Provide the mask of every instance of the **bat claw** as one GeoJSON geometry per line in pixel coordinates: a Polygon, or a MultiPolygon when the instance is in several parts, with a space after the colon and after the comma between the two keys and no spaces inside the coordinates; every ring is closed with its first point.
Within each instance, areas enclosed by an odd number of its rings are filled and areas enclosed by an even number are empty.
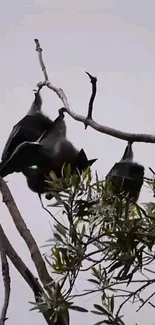
{"type": "Polygon", "coordinates": [[[66,108],[64,107],[63,107],[58,110],[59,114],[59,116],[65,117],[64,116],[64,112],[66,112],[66,108]]]}

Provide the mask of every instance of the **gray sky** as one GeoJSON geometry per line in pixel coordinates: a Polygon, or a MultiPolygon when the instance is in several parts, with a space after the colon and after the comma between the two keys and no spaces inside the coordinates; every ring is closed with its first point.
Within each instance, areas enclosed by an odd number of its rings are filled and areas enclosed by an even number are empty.
{"type": "MultiPolygon", "coordinates": [[[[28,110],[33,99],[32,89],[43,77],[38,62],[33,39],[38,37],[44,50],[43,54],[50,78],[52,83],[64,89],[72,109],[81,114],[86,114],[91,87],[90,82],[84,72],[88,71],[98,77],[98,89],[97,98],[95,102],[94,119],[102,124],[131,132],[155,133],[155,22],[154,18],[155,6],[154,0],[94,0],[77,1],[61,0],[54,1],[48,0],[16,0],[12,1],[4,1],[1,5],[0,34],[0,60],[1,82],[0,100],[1,124],[0,151],[1,152],[12,127],[28,110]]],[[[100,176],[104,176],[112,166],[114,162],[120,159],[126,144],[122,141],[96,132],[90,128],[85,132],[83,125],[74,121],[67,116],[68,137],[79,149],[84,148],[90,158],[99,158],[93,168],[98,170],[100,176]]],[[[26,223],[40,246],[50,237],[49,221],[52,222],[48,215],[42,211],[37,196],[28,190],[24,176],[15,174],[7,177],[10,188],[26,223]]],[[[27,312],[30,307],[27,301],[33,300],[30,290],[14,269],[11,266],[12,286],[11,297],[7,325],[34,323],[40,325],[44,324],[44,319],[35,312],[27,312]]],[[[34,268],[25,245],[18,235],[11,219],[4,205],[1,203],[0,208],[2,224],[10,240],[28,266],[33,272],[34,268]]],[[[148,174],[148,166],[154,167],[155,152],[154,145],[144,144],[134,144],[135,159],[146,167],[146,174],[148,174]]],[[[128,324],[134,325],[138,320],[141,325],[153,325],[154,313],[153,309],[146,307],[138,314],[130,311],[134,308],[129,305],[124,310],[128,324]],[[147,310],[149,312],[149,323],[147,310]]],[[[53,92],[44,88],[43,95],[45,112],[51,117],[55,118],[58,108],[63,105],[53,92]]],[[[74,312],[71,320],[74,325],[87,320],[91,324],[100,319],[91,314],[89,316],[74,312]]],[[[148,189],[144,188],[140,198],[141,202],[148,201],[151,197],[148,189]]],[[[90,308],[93,300],[85,298],[81,304],[90,308]]],[[[84,280],[81,276],[79,287],[84,285],[84,280]]]]}

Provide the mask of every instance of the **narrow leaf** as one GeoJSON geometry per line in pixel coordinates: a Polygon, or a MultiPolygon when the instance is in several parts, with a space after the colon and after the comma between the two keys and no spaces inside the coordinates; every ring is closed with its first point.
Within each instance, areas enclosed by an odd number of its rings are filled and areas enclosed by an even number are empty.
{"type": "Polygon", "coordinates": [[[94,304],[94,307],[104,314],[107,315],[111,314],[106,310],[106,309],[101,306],[97,304],[94,304]]]}
{"type": "Polygon", "coordinates": [[[114,295],[112,295],[110,305],[111,303],[111,311],[113,315],[114,307],[114,295]]]}
{"type": "Polygon", "coordinates": [[[69,309],[75,310],[81,312],[88,312],[88,310],[82,307],[73,305],[74,306],[69,306],[69,309]]]}

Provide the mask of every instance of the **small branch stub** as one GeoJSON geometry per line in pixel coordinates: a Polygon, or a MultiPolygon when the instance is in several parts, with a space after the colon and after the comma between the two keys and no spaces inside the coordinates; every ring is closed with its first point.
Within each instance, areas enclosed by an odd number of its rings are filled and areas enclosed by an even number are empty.
{"type": "Polygon", "coordinates": [[[88,126],[87,122],[90,118],[92,120],[93,104],[95,99],[97,88],[97,78],[92,76],[90,73],[86,72],[86,74],[89,76],[91,84],[92,84],[92,93],[90,99],[88,108],[88,112],[85,123],[85,130],[88,126]]]}
{"type": "Polygon", "coordinates": [[[45,81],[46,82],[48,81],[48,77],[47,73],[42,57],[42,47],[41,49],[39,41],[38,39],[34,39],[34,41],[36,45],[36,50],[38,53],[39,62],[44,75],[45,81]]]}

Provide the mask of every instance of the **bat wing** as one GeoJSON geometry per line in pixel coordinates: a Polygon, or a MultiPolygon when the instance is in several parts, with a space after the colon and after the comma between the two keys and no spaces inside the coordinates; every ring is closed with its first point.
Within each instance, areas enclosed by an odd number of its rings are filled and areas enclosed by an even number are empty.
{"type": "Polygon", "coordinates": [[[2,154],[2,160],[8,160],[11,155],[15,149],[16,148],[22,143],[26,141],[36,141],[41,134],[47,129],[51,127],[52,121],[47,118],[48,117],[41,115],[43,114],[36,114],[38,115],[34,116],[27,115],[14,126],[7,141],[2,154]]]}
{"type": "Polygon", "coordinates": [[[18,147],[19,141],[18,136],[20,136],[22,132],[21,133],[20,126],[19,124],[18,124],[14,126],[10,134],[3,151],[1,159],[3,160],[7,160],[15,148],[17,145],[18,147]]]}

